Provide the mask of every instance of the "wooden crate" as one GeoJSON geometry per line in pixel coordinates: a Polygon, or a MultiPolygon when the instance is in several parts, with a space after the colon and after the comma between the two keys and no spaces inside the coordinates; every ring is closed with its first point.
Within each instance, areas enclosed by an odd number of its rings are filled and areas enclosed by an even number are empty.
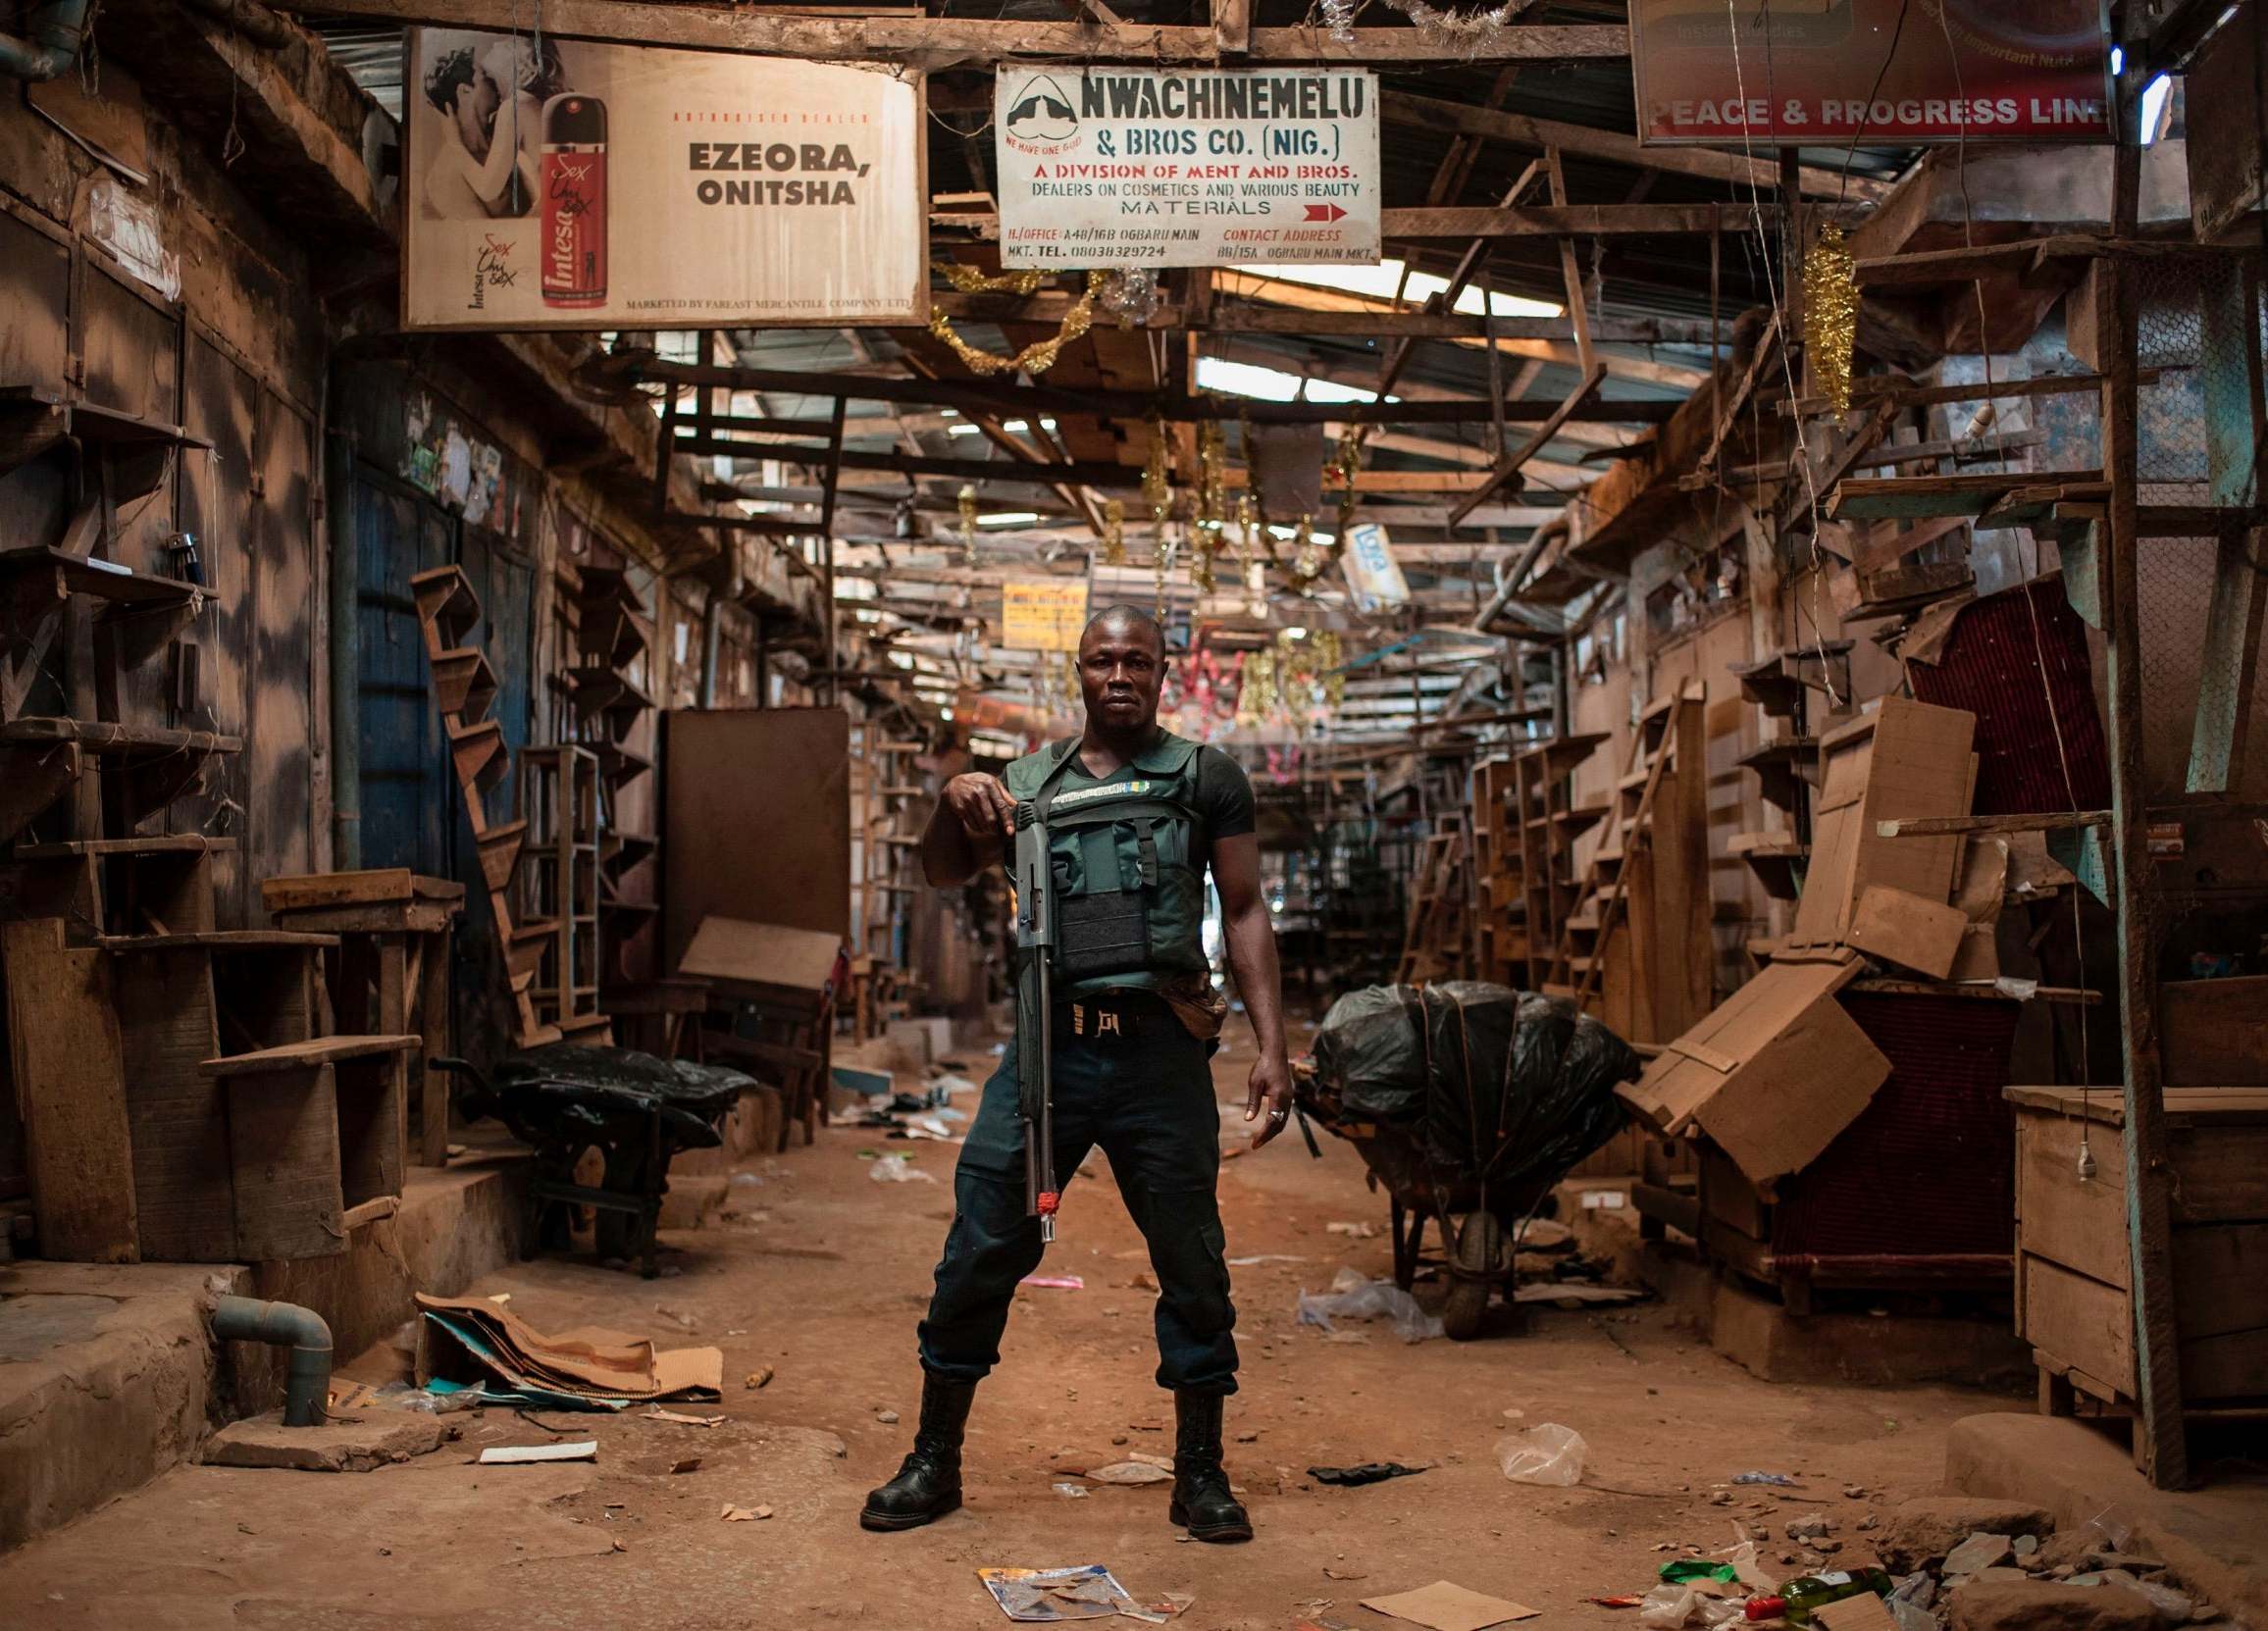
{"type": "MultiPolygon", "coordinates": [[[[2067,1411],[2081,1395],[2114,1410],[2133,1408],[2137,1388],[2121,1094],[2116,1088],[2009,1087],[2004,1095],[2017,1109],[2017,1321],[2041,1368],[2041,1408],[2067,1411]],[[2095,1166],[2092,1178],[2080,1177],[2079,1158],[2083,1130],[2095,1166]]],[[[2268,1403],[2268,1088],[2184,1087],[2165,1089],[2166,1156],[2172,1172],[2173,1265],[2182,1393],[2189,1412],[2268,1403]]]]}

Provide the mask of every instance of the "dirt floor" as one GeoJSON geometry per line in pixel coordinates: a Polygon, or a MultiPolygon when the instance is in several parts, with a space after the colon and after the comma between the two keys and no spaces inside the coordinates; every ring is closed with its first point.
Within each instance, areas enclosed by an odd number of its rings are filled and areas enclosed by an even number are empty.
{"type": "MultiPolygon", "coordinates": [[[[0,1623],[12,1628],[378,1627],[433,1622],[506,1628],[987,1627],[1008,1623],[977,1584],[979,1565],[1108,1563],[1135,1593],[1194,1593],[1182,1624],[1216,1631],[1277,1631],[1317,1615],[1365,1628],[1398,1625],[1359,1603],[1443,1578],[1541,1609],[1544,1624],[1635,1627],[1635,1618],[1585,1599],[1644,1590],[1667,1555],[1732,1543],[1736,1527],[1826,1511],[1842,1520],[1846,1560],[1863,1553],[1862,1514],[1938,1487],[1947,1423],[2006,1400],[1962,1390],[1808,1387],[1760,1383],[1701,1346],[1658,1305],[1603,1314],[1543,1310],[1529,1334],[1405,1345],[1377,1324],[1331,1339],[1293,1320],[1297,1291],[1325,1287],[1339,1264],[1386,1275],[1385,1198],[1367,1191],[1354,1150],[1329,1139],[1315,1162],[1296,1135],[1225,1167],[1221,1193],[1232,1256],[1289,1255],[1234,1269],[1245,1370],[1229,1411],[1230,1466],[1259,1529],[1246,1547],[1198,1546],[1167,1525],[1165,1486],[1057,1494],[1058,1467],[1171,1451],[1171,1399],[1155,1388],[1144,1253],[1098,1155],[1071,1196],[1045,1272],[1082,1275],[1086,1289],[1021,1291],[1000,1370],[979,1395],[969,1437],[966,1508],[920,1532],[869,1536],[854,1521],[865,1490],[890,1475],[912,1435],[919,1391],[911,1338],[950,1214],[951,1148],[902,1145],[940,1183],[868,1181],[873,1134],[845,1129],[748,1169],[725,1218],[672,1240],[677,1275],[649,1282],[586,1261],[538,1261],[484,1279],[468,1296],[511,1292],[511,1309],[541,1330],[597,1323],[724,1348],[726,1387],[714,1429],[624,1417],[460,1415],[462,1439],[410,1463],[359,1476],[189,1467],[0,1560],[0,1623]],[[1589,1441],[1582,1488],[1510,1484],[1493,1453],[1511,1414],[1518,1426],[1564,1422],[1589,1441]],[[468,1463],[482,1447],[547,1442],[567,1434],[598,1440],[596,1463],[482,1468],[468,1463]],[[1432,1464],[1422,1474],[1355,1490],[1316,1486],[1306,1467],[1384,1459],[1432,1464]],[[1767,1494],[1728,1481],[1752,1467],[1798,1474],[1801,1488],[1767,1494]],[[721,1522],[727,1504],[772,1509],[761,1522],[721,1522]],[[1372,1222],[1372,1240],[1329,1233],[1332,1221],[1372,1222]]],[[[1251,1052],[1240,1040],[1216,1064],[1222,1099],[1238,1098],[1251,1052]]],[[[1242,1142],[1239,1108],[1223,1105],[1223,1144],[1242,1142]]]]}

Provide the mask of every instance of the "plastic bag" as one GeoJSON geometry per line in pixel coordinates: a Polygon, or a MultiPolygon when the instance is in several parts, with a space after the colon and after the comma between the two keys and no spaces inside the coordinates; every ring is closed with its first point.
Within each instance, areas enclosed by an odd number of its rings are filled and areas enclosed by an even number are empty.
{"type": "Polygon", "coordinates": [[[1664,1584],[1650,1591],[1639,1603],[1639,1621],[1653,1631],[1674,1631],[1693,1621],[1707,1628],[1721,1626],[1741,1618],[1744,1612],[1742,1600],[1712,1597],[1682,1584],[1664,1584]]]}
{"type": "Polygon", "coordinates": [[[878,1182],[937,1182],[932,1173],[912,1165],[907,1157],[902,1154],[885,1154],[877,1157],[869,1168],[869,1179],[878,1182]]]}
{"type": "Polygon", "coordinates": [[[1549,1486],[1573,1486],[1580,1481],[1588,1445],[1577,1432],[1557,1423],[1547,1423],[1499,1440],[1496,1451],[1503,1473],[1511,1481],[1549,1486]]]}
{"type": "Polygon", "coordinates": [[[1443,1324],[1439,1318],[1426,1314],[1412,1295],[1389,1281],[1370,1281],[1352,1268],[1340,1268],[1327,1294],[1300,1293],[1296,1308],[1297,1324],[1317,1326],[1326,1333],[1333,1332],[1333,1319],[1366,1319],[1385,1317],[1391,1320],[1395,1333],[1408,1343],[1442,1336],[1443,1324]]]}

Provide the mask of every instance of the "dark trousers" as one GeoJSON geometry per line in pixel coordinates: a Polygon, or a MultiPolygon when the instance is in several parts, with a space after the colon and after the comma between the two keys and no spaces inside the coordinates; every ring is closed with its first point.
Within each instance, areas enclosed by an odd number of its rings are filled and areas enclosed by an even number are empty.
{"type": "MultiPolygon", "coordinates": [[[[1193,1037],[1160,998],[1119,991],[1098,1004],[1057,1005],[1054,1035],[1054,1123],[1057,1177],[1065,1190],[1092,1147],[1103,1147],[1127,1208],[1146,1239],[1160,1292],[1155,1310],[1160,1387],[1225,1394],[1235,1392],[1234,1316],[1216,1198],[1219,1123],[1209,1065],[1210,1045],[1193,1037]]],[[[936,1272],[933,1300],[918,1334],[924,1367],[956,1380],[979,1381],[994,1367],[1016,1283],[1040,1265],[1043,1252],[1037,1217],[1027,1217],[1023,1129],[1019,1115],[1014,1043],[986,1086],[955,1172],[956,1213],[936,1272]]],[[[1067,1196],[1058,1220],[1058,1241],[1079,1239],[1080,1212],[1067,1196]]]]}

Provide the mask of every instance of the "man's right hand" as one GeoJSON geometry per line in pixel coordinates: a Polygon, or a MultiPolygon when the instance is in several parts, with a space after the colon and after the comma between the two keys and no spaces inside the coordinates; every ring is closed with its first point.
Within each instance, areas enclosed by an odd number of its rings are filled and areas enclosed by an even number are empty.
{"type": "Polygon", "coordinates": [[[944,789],[943,800],[960,823],[971,843],[985,854],[996,841],[1012,842],[1014,835],[1014,801],[999,778],[984,773],[967,773],[953,778],[944,789]]]}

